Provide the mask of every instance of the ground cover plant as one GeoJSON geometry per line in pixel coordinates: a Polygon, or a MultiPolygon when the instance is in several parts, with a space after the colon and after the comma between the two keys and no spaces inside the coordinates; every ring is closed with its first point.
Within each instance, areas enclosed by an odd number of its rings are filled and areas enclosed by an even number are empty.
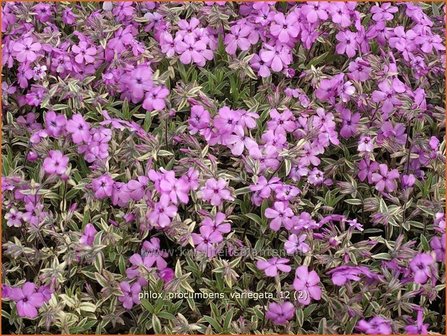
{"type": "Polygon", "coordinates": [[[196,334],[225,333],[327,333],[410,334],[445,333],[445,8],[443,3],[311,2],[307,3],[143,2],[64,2],[54,3],[2,3],[2,329],[4,333],[196,334]]]}

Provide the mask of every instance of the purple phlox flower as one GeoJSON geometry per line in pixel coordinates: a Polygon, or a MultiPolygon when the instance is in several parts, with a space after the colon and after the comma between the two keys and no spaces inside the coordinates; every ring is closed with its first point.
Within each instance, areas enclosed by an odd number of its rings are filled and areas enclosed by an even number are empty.
{"type": "Polygon", "coordinates": [[[406,91],[405,86],[399,79],[395,78],[391,81],[387,80],[382,81],[379,85],[379,90],[374,91],[371,96],[372,100],[377,103],[382,102],[382,112],[388,115],[391,111],[392,112],[395,106],[398,106],[402,103],[396,95],[399,93],[402,93],[406,91]]]}
{"type": "Polygon", "coordinates": [[[72,48],[73,53],[76,54],[75,59],[76,63],[81,64],[86,64],[93,63],[95,60],[94,56],[97,54],[97,49],[93,46],[89,46],[89,44],[85,41],[81,41],[80,40],[79,45],[73,45],[72,48]]]}
{"type": "Polygon", "coordinates": [[[346,139],[351,137],[354,136],[357,132],[357,130],[361,116],[360,113],[355,113],[353,114],[349,109],[343,108],[342,108],[340,112],[340,115],[343,121],[343,124],[340,133],[341,136],[346,139]]]}
{"type": "Polygon", "coordinates": [[[445,262],[446,248],[446,240],[445,233],[440,237],[436,236],[431,239],[430,244],[431,247],[435,253],[436,257],[436,261],[439,262],[443,263],[445,262]]]}
{"type": "Polygon", "coordinates": [[[65,174],[66,173],[69,160],[69,158],[60,151],[58,150],[51,150],[48,154],[43,163],[43,168],[46,173],[51,175],[54,174],[61,176],[65,174]]]}
{"type": "Polygon", "coordinates": [[[74,24],[76,21],[77,17],[72,11],[70,8],[65,8],[62,14],[62,20],[65,24],[70,25],[74,24]]]}
{"type": "Polygon", "coordinates": [[[286,249],[287,254],[294,254],[298,251],[303,252],[301,253],[306,253],[310,251],[310,246],[306,243],[305,243],[307,236],[306,234],[300,234],[302,235],[298,236],[295,234],[291,234],[288,238],[284,245],[285,251],[286,249]]]}
{"type": "Polygon", "coordinates": [[[126,281],[122,281],[119,286],[121,291],[122,291],[123,295],[118,297],[118,300],[122,303],[124,308],[129,309],[131,309],[134,305],[135,304],[140,304],[140,299],[141,285],[137,282],[131,285],[126,281]]]}
{"type": "Polygon", "coordinates": [[[313,220],[311,215],[307,212],[301,212],[298,216],[294,216],[291,221],[291,225],[287,228],[291,233],[298,234],[303,230],[312,229],[316,229],[320,227],[318,223],[314,220],[313,220]]]}
{"type": "Polygon", "coordinates": [[[29,62],[29,63],[34,62],[37,58],[37,53],[43,48],[39,42],[34,42],[33,37],[25,37],[23,40],[15,41],[13,47],[12,46],[13,53],[16,58],[20,63],[29,62]]]}
{"type": "Polygon", "coordinates": [[[318,168],[314,167],[308,174],[308,182],[312,185],[318,185],[322,184],[325,180],[324,177],[324,173],[320,170],[318,168]]]}
{"type": "Polygon", "coordinates": [[[417,309],[417,317],[416,324],[414,325],[408,325],[404,328],[407,334],[416,335],[424,335],[428,334],[428,330],[429,324],[425,324],[423,323],[424,317],[423,309],[421,309],[423,308],[417,309]]]}
{"type": "Polygon", "coordinates": [[[433,52],[433,49],[437,51],[441,51],[445,50],[445,46],[442,39],[439,35],[435,34],[435,35],[416,36],[415,41],[415,42],[421,46],[421,50],[425,53],[429,54],[433,52]]]}
{"type": "Polygon", "coordinates": [[[180,179],[183,183],[187,185],[189,191],[193,190],[197,190],[199,187],[199,172],[196,168],[190,167],[187,172],[187,173],[181,176],[180,179]]]}
{"type": "Polygon", "coordinates": [[[259,55],[255,54],[254,54],[252,58],[250,59],[250,63],[251,67],[255,70],[257,70],[258,75],[263,78],[269,77],[271,75],[270,66],[271,62],[267,62],[262,59],[259,55]]]}
{"type": "Polygon", "coordinates": [[[40,22],[44,23],[50,20],[53,16],[52,6],[53,5],[44,3],[40,3],[34,6],[33,7],[33,12],[36,13],[36,16],[40,22]]]}
{"type": "Polygon", "coordinates": [[[315,91],[315,95],[318,99],[322,101],[326,101],[331,103],[335,103],[335,99],[338,95],[338,91],[341,84],[342,86],[344,74],[340,74],[330,78],[326,78],[321,80],[318,87],[315,91]]]}
{"type": "Polygon", "coordinates": [[[273,46],[268,44],[264,44],[262,49],[259,54],[262,61],[268,64],[269,68],[276,72],[280,72],[287,66],[291,64],[292,60],[292,56],[291,51],[289,47],[285,45],[277,45],[273,46]]]}
{"type": "Polygon", "coordinates": [[[37,120],[37,116],[35,113],[31,112],[29,113],[28,113],[24,116],[19,116],[16,121],[17,121],[17,124],[25,128],[30,131],[34,131],[42,129],[42,125],[38,122],[35,120],[37,120]]]}
{"type": "Polygon", "coordinates": [[[446,225],[445,218],[445,213],[441,212],[439,212],[435,214],[435,218],[434,222],[435,230],[439,232],[444,233],[445,231],[446,225]]]}
{"type": "Polygon", "coordinates": [[[279,41],[283,43],[287,43],[297,37],[300,31],[300,27],[297,23],[296,13],[292,12],[286,16],[282,13],[278,13],[273,17],[273,21],[270,28],[270,32],[273,36],[278,38],[279,41]]]}
{"type": "Polygon", "coordinates": [[[350,62],[349,66],[349,70],[350,72],[348,75],[350,79],[362,82],[368,80],[370,76],[371,68],[369,62],[366,61],[359,57],[354,60],[355,61],[350,62]]]}
{"type": "Polygon", "coordinates": [[[392,4],[390,3],[382,3],[380,6],[376,5],[373,6],[370,11],[373,15],[372,18],[376,21],[389,21],[393,19],[394,15],[394,13],[398,12],[398,7],[392,6],[392,4]]]}
{"type": "Polygon", "coordinates": [[[66,126],[67,131],[71,134],[73,142],[76,144],[84,143],[88,143],[91,137],[90,132],[90,126],[85,120],[81,114],[74,114],[71,119],[67,121],[66,126]]]}
{"type": "Polygon", "coordinates": [[[414,274],[414,282],[420,284],[426,283],[428,279],[432,277],[432,266],[435,262],[433,256],[427,253],[419,253],[410,261],[409,265],[414,274]]]}
{"type": "Polygon", "coordinates": [[[346,28],[350,26],[351,24],[350,14],[346,3],[340,2],[334,2],[328,4],[328,11],[330,14],[332,22],[339,24],[342,28],[346,28]]]}
{"type": "Polygon", "coordinates": [[[168,58],[172,58],[175,54],[176,50],[175,49],[175,42],[173,36],[168,32],[163,32],[160,36],[160,41],[159,41],[162,53],[164,53],[168,58]]]}
{"type": "Polygon", "coordinates": [[[175,276],[175,273],[173,269],[168,267],[158,271],[158,274],[161,279],[166,283],[167,283],[173,280],[175,276]]]}
{"type": "Polygon", "coordinates": [[[188,121],[189,122],[189,126],[190,134],[194,134],[198,133],[202,135],[202,137],[205,133],[205,130],[209,128],[211,119],[209,112],[206,110],[200,105],[194,105],[191,109],[191,113],[190,117],[188,121]]]}
{"type": "Polygon", "coordinates": [[[391,322],[390,321],[379,316],[377,316],[367,321],[363,319],[358,322],[356,328],[362,332],[368,334],[379,334],[383,335],[383,334],[387,335],[392,334],[391,322]]]}
{"type": "Polygon", "coordinates": [[[113,190],[114,181],[110,174],[105,174],[93,179],[91,185],[94,192],[95,198],[101,200],[112,196],[113,190]]]}
{"type": "Polygon", "coordinates": [[[275,131],[275,133],[280,133],[293,132],[296,128],[295,118],[291,111],[287,109],[281,113],[280,113],[275,109],[270,110],[270,111],[270,119],[267,124],[267,127],[275,131]]]}
{"type": "Polygon", "coordinates": [[[379,170],[379,163],[372,161],[371,162],[369,158],[364,158],[359,162],[358,166],[359,170],[357,175],[360,181],[364,182],[367,178],[368,183],[371,184],[375,181],[372,180],[372,175],[379,170]]]}
{"type": "Polygon", "coordinates": [[[243,128],[239,122],[241,116],[239,112],[231,109],[225,106],[219,109],[218,113],[214,119],[214,125],[220,133],[231,133],[237,129],[241,130],[243,135],[243,128]]]}
{"type": "Polygon", "coordinates": [[[159,111],[164,109],[166,106],[166,99],[169,95],[169,91],[165,86],[161,85],[159,86],[155,86],[151,87],[150,91],[146,92],[142,107],[149,112],[155,110],[159,111]]]}
{"type": "Polygon", "coordinates": [[[400,176],[399,172],[395,169],[390,170],[386,164],[379,164],[379,173],[373,173],[371,178],[375,185],[376,190],[383,192],[386,190],[388,192],[392,192],[397,189],[397,180],[400,176]]]}
{"type": "Polygon", "coordinates": [[[275,202],[273,208],[267,208],[265,211],[265,217],[272,219],[269,226],[272,230],[277,231],[283,226],[289,229],[291,220],[294,215],[292,209],[289,207],[287,202],[275,202]]]}
{"type": "Polygon", "coordinates": [[[10,299],[16,302],[17,312],[20,317],[28,318],[32,319],[38,316],[38,310],[45,302],[44,297],[42,293],[38,292],[35,284],[30,282],[26,282],[22,287],[11,287],[8,292],[10,299]]]}
{"type": "Polygon", "coordinates": [[[387,121],[382,124],[382,125],[376,139],[378,144],[381,146],[385,139],[392,139],[397,143],[402,145],[405,144],[406,140],[405,125],[401,123],[396,123],[394,126],[391,121],[387,121]]]}
{"type": "Polygon", "coordinates": [[[276,199],[279,201],[289,201],[293,199],[298,196],[301,192],[300,189],[294,186],[286,184],[281,184],[280,186],[276,188],[275,193],[276,191],[276,199]]]}
{"type": "Polygon", "coordinates": [[[357,149],[359,152],[363,153],[367,152],[370,153],[373,151],[374,147],[374,142],[372,138],[370,136],[362,135],[360,138],[357,149]]]}
{"type": "Polygon", "coordinates": [[[130,198],[135,201],[140,201],[144,197],[146,190],[146,188],[148,185],[149,178],[145,176],[138,176],[137,179],[129,180],[127,184],[127,188],[129,192],[130,198]]]}
{"type": "Polygon", "coordinates": [[[246,21],[242,21],[232,26],[229,33],[225,35],[224,43],[226,44],[225,50],[228,54],[232,55],[236,54],[236,50],[239,48],[240,50],[245,51],[249,49],[251,45],[258,43],[259,36],[256,30],[250,25],[246,21]]]}
{"type": "Polygon", "coordinates": [[[321,299],[321,295],[322,291],[320,285],[320,278],[315,271],[309,271],[308,266],[302,265],[296,269],[295,278],[293,284],[294,289],[302,294],[298,298],[298,302],[304,305],[309,305],[312,299],[317,301],[321,299]]]}
{"type": "Polygon", "coordinates": [[[13,207],[3,216],[5,217],[7,226],[12,227],[20,227],[22,224],[23,213],[22,212],[17,210],[17,209],[13,207]]]}
{"type": "Polygon", "coordinates": [[[57,114],[53,111],[48,111],[45,115],[45,120],[46,130],[49,136],[56,137],[58,137],[64,133],[66,124],[67,123],[67,119],[65,115],[57,114]]]}
{"type": "Polygon", "coordinates": [[[259,206],[262,202],[263,199],[269,198],[273,190],[280,186],[281,186],[279,177],[273,177],[268,181],[264,176],[260,176],[255,184],[248,186],[253,193],[252,197],[252,201],[255,205],[259,206]]]}
{"type": "Polygon", "coordinates": [[[259,270],[264,271],[265,275],[269,277],[273,277],[277,276],[279,271],[283,272],[288,273],[291,271],[291,267],[288,265],[289,261],[287,258],[282,258],[274,257],[267,260],[263,259],[257,261],[256,266],[259,270]]]}
{"type": "Polygon", "coordinates": [[[342,31],[337,33],[336,38],[339,42],[336,46],[336,52],[339,54],[345,54],[350,58],[354,57],[358,48],[357,38],[357,34],[354,32],[348,31],[342,31]]]}
{"type": "Polygon", "coordinates": [[[146,286],[148,282],[146,278],[146,273],[152,270],[156,259],[150,256],[143,256],[135,252],[129,259],[129,263],[130,262],[132,266],[126,269],[126,274],[128,278],[132,280],[136,278],[137,282],[142,286],[146,286]]]}
{"type": "Polygon", "coordinates": [[[202,226],[207,226],[211,227],[214,231],[218,231],[222,234],[231,232],[231,225],[230,223],[226,221],[226,217],[224,213],[220,212],[217,212],[214,218],[208,217],[205,218],[201,223],[202,226]]]}
{"type": "Polygon", "coordinates": [[[245,127],[249,129],[255,129],[257,125],[256,120],[259,119],[259,115],[256,112],[244,110],[240,109],[241,110],[236,110],[239,114],[239,121],[238,123],[243,127],[245,127]]]}
{"type": "Polygon", "coordinates": [[[128,81],[127,83],[129,92],[131,96],[132,103],[137,103],[141,101],[144,97],[147,92],[151,92],[153,89],[152,72],[149,66],[138,66],[129,73],[128,77],[128,81]]]}
{"type": "Polygon", "coordinates": [[[210,258],[216,255],[217,249],[216,244],[221,242],[223,239],[222,233],[209,226],[201,226],[199,230],[201,234],[193,233],[191,234],[193,242],[195,246],[196,250],[204,253],[210,258]]]}
{"type": "Polygon", "coordinates": [[[265,315],[267,319],[272,321],[276,325],[283,325],[293,318],[295,314],[295,307],[291,302],[287,301],[282,303],[276,303],[274,302],[269,304],[265,315]]]}
{"type": "Polygon", "coordinates": [[[189,34],[185,36],[177,35],[174,40],[176,51],[180,56],[179,58],[182,64],[188,64],[195,63],[201,67],[205,66],[207,60],[213,60],[213,53],[211,49],[207,49],[207,44],[201,40],[197,40],[195,36],[189,34]]]}
{"type": "Polygon", "coordinates": [[[363,231],[364,229],[363,230],[363,225],[360,223],[358,223],[357,219],[353,219],[351,220],[347,220],[347,222],[349,225],[351,227],[358,230],[359,231],[363,231]]]}
{"type": "Polygon", "coordinates": [[[167,203],[168,202],[172,202],[174,204],[178,204],[178,202],[184,203],[184,204],[188,203],[189,197],[188,198],[189,187],[187,183],[186,184],[184,180],[175,178],[175,171],[164,171],[163,175],[159,182],[159,186],[161,195],[161,199],[165,199],[167,203]]]}
{"type": "Polygon", "coordinates": [[[309,23],[315,23],[319,21],[319,20],[324,21],[328,19],[328,3],[326,2],[314,1],[310,1],[301,7],[301,11],[302,13],[306,18],[309,23]]]}
{"type": "Polygon", "coordinates": [[[361,276],[365,276],[369,281],[373,281],[381,279],[381,277],[375,273],[369,270],[369,268],[365,266],[352,266],[346,265],[348,266],[339,266],[327,272],[327,274],[331,275],[331,278],[334,285],[341,286],[345,285],[346,282],[350,280],[353,281],[359,281],[361,278],[361,276]]]}
{"type": "Polygon", "coordinates": [[[144,241],[142,249],[142,256],[144,257],[149,256],[148,263],[151,264],[155,264],[158,270],[162,270],[167,267],[167,263],[164,258],[166,258],[170,255],[167,252],[160,249],[160,238],[153,237],[148,241],[144,241]]]}
{"type": "Polygon", "coordinates": [[[148,216],[149,222],[153,225],[157,227],[163,228],[167,227],[171,224],[172,218],[176,216],[177,212],[177,206],[171,203],[165,199],[160,199],[160,201],[156,203],[153,209],[149,212],[148,216]]]}
{"type": "Polygon", "coordinates": [[[415,184],[417,179],[416,178],[413,174],[407,174],[409,175],[404,174],[401,179],[402,187],[405,189],[410,188],[415,184]]]}
{"type": "Polygon", "coordinates": [[[220,206],[224,200],[232,201],[235,198],[231,196],[231,192],[228,188],[228,183],[222,178],[217,179],[211,178],[206,181],[205,186],[201,188],[200,193],[200,197],[205,201],[209,202],[215,206],[220,206]]]}
{"type": "Polygon", "coordinates": [[[93,246],[93,244],[97,231],[94,226],[90,223],[89,223],[85,225],[84,231],[79,241],[79,243],[84,245],[93,246]]]}

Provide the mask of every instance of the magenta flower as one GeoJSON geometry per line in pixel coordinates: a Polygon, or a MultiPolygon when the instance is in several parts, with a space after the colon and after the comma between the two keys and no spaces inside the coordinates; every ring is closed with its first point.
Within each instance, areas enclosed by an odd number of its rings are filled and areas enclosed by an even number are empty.
{"type": "Polygon", "coordinates": [[[153,209],[149,213],[148,218],[151,224],[157,227],[164,228],[170,225],[173,217],[175,217],[177,213],[177,207],[173,204],[170,203],[166,200],[161,200],[156,203],[153,209]]]}
{"type": "Polygon", "coordinates": [[[424,324],[423,322],[424,318],[424,314],[422,309],[418,309],[417,313],[417,317],[416,324],[414,325],[407,325],[405,328],[406,333],[412,335],[424,335],[428,334],[428,330],[429,324],[424,324]]]}
{"type": "Polygon", "coordinates": [[[80,239],[79,241],[80,243],[85,245],[92,246],[96,235],[97,231],[94,226],[90,223],[89,223],[85,226],[83,234],[80,239]]]}
{"type": "Polygon", "coordinates": [[[84,64],[93,63],[95,60],[94,56],[97,54],[97,50],[94,46],[89,46],[87,42],[83,41],[79,41],[79,45],[75,45],[72,47],[72,51],[76,54],[75,59],[76,63],[80,64],[84,64]]]}
{"type": "Polygon", "coordinates": [[[225,35],[224,44],[225,42],[225,50],[228,54],[232,55],[236,54],[236,50],[239,48],[240,50],[245,51],[249,49],[251,45],[256,43],[258,39],[258,34],[254,31],[254,27],[252,27],[246,24],[236,24],[231,27],[230,31],[231,33],[225,35]]]}
{"type": "Polygon", "coordinates": [[[314,1],[310,1],[301,7],[302,8],[302,12],[305,16],[308,22],[311,23],[315,23],[319,21],[319,20],[324,21],[328,19],[328,14],[327,10],[329,5],[325,2],[314,1]]]}
{"type": "Polygon", "coordinates": [[[35,283],[27,282],[21,287],[10,288],[9,293],[9,298],[16,302],[17,312],[20,317],[28,318],[32,319],[38,316],[38,309],[46,302],[42,293],[38,292],[35,283]]]}
{"type": "Polygon", "coordinates": [[[153,87],[149,90],[151,91],[146,92],[145,98],[143,102],[142,107],[146,110],[150,112],[150,111],[157,110],[157,111],[162,110],[166,107],[166,98],[169,94],[169,90],[164,86],[156,86],[158,87],[153,87]]]}
{"type": "Polygon", "coordinates": [[[391,322],[379,316],[377,316],[368,321],[367,321],[363,319],[358,322],[357,327],[361,332],[368,334],[378,334],[385,335],[392,334],[391,322]]]}
{"type": "Polygon", "coordinates": [[[13,47],[13,52],[17,60],[21,63],[30,62],[34,62],[37,58],[37,52],[41,51],[42,45],[38,42],[34,42],[33,37],[26,37],[20,41],[15,41],[13,47]]]}
{"type": "Polygon", "coordinates": [[[287,301],[282,303],[270,303],[268,307],[265,315],[267,319],[272,321],[275,325],[281,325],[285,324],[294,317],[295,313],[295,308],[291,302],[287,301]]]}
{"type": "Polygon", "coordinates": [[[298,302],[304,305],[309,305],[312,299],[317,301],[321,299],[321,289],[319,285],[320,283],[320,279],[318,275],[315,271],[308,271],[308,266],[304,265],[297,268],[295,275],[295,279],[293,283],[293,288],[303,294],[298,297],[298,302]]]}
{"type": "Polygon", "coordinates": [[[65,127],[67,122],[67,119],[65,115],[56,114],[54,111],[48,111],[45,115],[45,119],[46,129],[48,133],[48,135],[55,137],[59,137],[65,131],[65,127]]]}
{"type": "Polygon", "coordinates": [[[215,216],[214,218],[206,217],[201,223],[202,226],[207,226],[211,228],[215,231],[217,231],[221,233],[221,234],[228,233],[231,231],[231,224],[226,221],[226,217],[224,213],[220,212],[218,212],[215,216]]]}
{"type": "Polygon", "coordinates": [[[397,181],[395,181],[399,179],[400,175],[396,169],[389,170],[388,166],[385,164],[379,164],[379,173],[373,173],[371,178],[375,185],[376,190],[383,192],[386,190],[388,192],[393,192],[397,187],[397,181]]]}
{"type": "Polygon", "coordinates": [[[114,181],[110,175],[111,174],[104,174],[92,180],[92,188],[94,192],[94,194],[96,198],[101,200],[112,196],[113,190],[114,181]]]}
{"type": "Polygon", "coordinates": [[[56,150],[51,150],[48,154],[43,163],[43,168],[46,173],[51,175],[53,174],[62,176],[66,173],[67,167],[69,160],[70,159],[61,152],[62,151],[56,150]]]}
{"type": "Polygon", "coordinates": [[[273,277],[277,276],[279,271],[287,273],[291,271],[291,267],[287,264],[289,263],[289,259],[283,258],[274,257],[267,260],[258,260],[256,264],[257,268],[265,273],[266,276],[273,277]]]}
{"type": "Polygon", "coordinates": [[[12,227],[20,227],[22,224],[23,213],[22,212],[17,210],[17,209],[13,207],[3,216],[5,217],[7,226],[12,227]]]}
{"type": "Polygon", "coordinates": [[[431,247],[435,253],[437,262],[445,262],[446,248],[446,243],[445,234],[444,234],[440,237],[433,237],[430,242],[431,247]]]}
{"type": "Polygon", "coordinates": [[[434,258],[430,254],[424,253],[420,253],[413,258],[410,262],[409,265],[414,274],[414,282],[417,283],[422,284],[426,283],[428,279],[432,277],[432,272],[431,267],[435,262],[434,258]]]}
{"type": "Polygon", "coordinates": [[[305,243],[307,236],[306,234],[301,234],[299,237],[295,234],[291,234],[286,242],[285,241],[284,247],[288,255],[289,254],[294,254],[298,251],[303,252],[301,253],[306,253],[310,251],[310,246],[306,243],[305,243]]]}
{"type": "Polygon", "coordinates": [[[360,152],[372,152],[374,148],[374,143],[370,136],[361,136],[359,141],[357,150],[360,152]]]}
{"type": "Polygon", "coordinates": [[[122,303],[124,308],[129,309],[131,309],[134,305],[135,304],[140,304],[141,285],[137,282],[131,285],[126,281],[122,281],[119,286],[120,286],[120,289],[123,293],[123,295],[118,297],[118,300],[122,303]]]}
{"type": "Polygon", "coordinates": [[[351,79],[359,81],[365,81],[369,79],[370,77],[371,69],[370,64],[366,61],[359,57],[354,60],[354,61],[350,62],[349,67],[350,74],[348,75],[350,79],[351,79]]]}
{"type": "Polygon", "coordinates": [[[66,130],[71,134],[73,142],[76,144],[80,144],[82,142],[88,143],[90,139],[90,126],[85,120],[82,115],[78,114],[74,114],[71,119],[67,121],[66,130]]]}
{"type": "Polygon", "coordinates": [[[336,38],[339,42],[336,47],[336,52],[339,54],[346,54],[349,58],[354,57],[358,48],[357,39],[357,34],[353,32],[349,31],[343,31],[338,33],[337,32],[336,38]]]}
{"type": "Polygon", "coordinates": [[[161,197],[161,199],[166,200],[166,202],[171,202],[174,204],[178,204],[178,202],[184,203],[184,204],[188,203],[189,198],[188,195],[189,190],[189,186],[184,180],[180,179],[176,179],[174,171],[165,171],[162,178],[159,182],[161,197]]]}
{"type": "Polygon", "coordinates": [[[372,93],[371,97],[373,101],[377,103],[382,102],[382,111],[387,114],[393,111],[393,109],[401,104],[400,100],[397,96],[398,93],[402,93],[406,91],[405,86],[399,79],[396,78],[391,82],[388,80],[383,81],[378,85],[380,90],[376,90],[372,93]]]}
{"type": "Polygon", "coordinates": [[[291,13],[286,16],[285,17],[283,13],[279,13],[274,16],[274,18],[270,28],[270,31],[273,36],[277,37],[280,42],[286,43],[293,39],[297,37],[300,31],[297,23],[297,19],[295,13],[291,13]]]}
{"type": "Polygon", "coordinates": [[[287,46],[283,45],[279,45],[273,46],[268,44],[264,44],[264,49],[261,50],[259,55],[262,61],[268,64],[271,69],[276,72],[280,72],[293,61],[291,55],[290,50],[287,46]]]}
{"type": "Polygon", "coordinates": [[[217,179],[211,178],[206,181],[204,188],[203,186],[200,193],[202,199],[209,202],[215,206],[220,206],[224,200],[231,200],[235,199],[231,196],[231,192],[228,188],[228,183],[222,178],[217,179]]]}
{"type": "Polygon", "coordinates": [[[192,239],[195,246],[196,250],[204,253],[210,258],[216,255],[217,250],[215,245],[223,240],[223,237],[221,233],[210,226],[201,226],[199,230],[201,234],[192,233],[192,239]]]}
{"type": "Polygon", "coordinates": [[[287,203],[283,202],[275,202],[273,208],[267,208],[265,211],[265,217],[273,220],[270,223],[270,228],[275,231],[279,231],[282,225],[286,228],[290,227],[291,220],[294,215],[292,209],[289,208],[287,203]]]}

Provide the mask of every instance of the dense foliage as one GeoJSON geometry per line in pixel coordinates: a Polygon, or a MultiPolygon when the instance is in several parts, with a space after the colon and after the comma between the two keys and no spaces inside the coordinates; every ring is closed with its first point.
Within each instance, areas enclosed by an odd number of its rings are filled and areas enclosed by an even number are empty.
{"type": "Polygon", "coordinates": [[[8,333],[188,333],[192,334],[217,333],[445,333],[445,80],[445,6],[441,3],[263,2],[257,3],[194,2],[190,3],[117,2],[9,3],[2,4],[3,77],[2,82],[2,255],[3,332],[8,333]]]}

